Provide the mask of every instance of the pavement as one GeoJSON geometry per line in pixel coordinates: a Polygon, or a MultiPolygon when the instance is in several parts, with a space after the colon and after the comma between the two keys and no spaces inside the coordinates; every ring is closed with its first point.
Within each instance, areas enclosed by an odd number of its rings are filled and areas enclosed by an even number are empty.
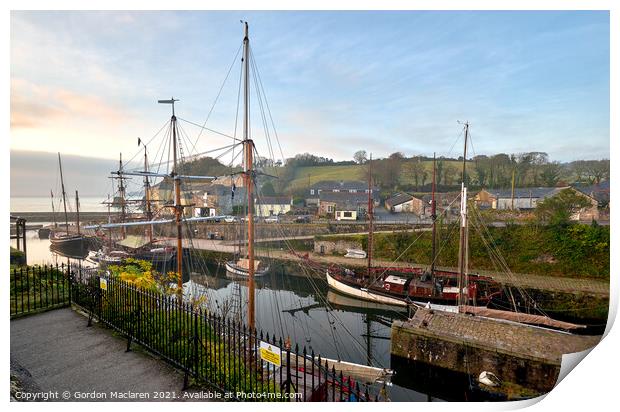
{"type": "Polygon", "coordinates": [[[64,308],[12,320],[10,326],[11,368],[11,400],[23,400],[27,397],[51,401],[143,401],[204,400],[206,392],[194,389],[182,391],[184,374],[163,361],[142,352],[136,344],[132,345],[133,351],[126,352],[126,340],[116,336],[110,330],[97,325],[87,328],[87,318],[68,308],[64,308]]]}

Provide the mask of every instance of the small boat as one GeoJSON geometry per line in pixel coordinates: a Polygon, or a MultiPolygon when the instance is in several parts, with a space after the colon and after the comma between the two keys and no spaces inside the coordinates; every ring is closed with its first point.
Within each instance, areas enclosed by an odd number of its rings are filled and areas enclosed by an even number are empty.
{"type": "MultiPolygon", "coordinates": [[[[62,198],[65,220],[64,231],[57,227],[56,222],[54,229],[50,230],[49,237],[51,244],[58,248],[61,247],[82,247],[86,245],[84,243],[88,238],[80,233],[79,210],[79,202],[78,193],[76,189],[76,209],[77,223],[76,225],[77,233],[71,233],[69,229],[66,200],[66,195],[62,170],[62,166],[60,153],[58,153],[58,157],[61,183],[62,193],[62,198]]],[[[55,220],[55,212],[53,208],[53,214],[55,220]]],[[[52,202],[52,209],[53,207],[53,200],[52,202]]]]}
{"type": "Polygon", "coordinates": [[[116,265],[122,263],[126,259],[132,257],[129,253],[124,251],[118,250],[109,251],[107,252],[103,250],[89,252],[88,259],[94,262],[107,265],[116,265]]]}
{"type": "Polygon", "coordinates": [[[43,227],[39,229],[38,230],[38,235],[39,239],[49,239],[51,231],[51,228],[47,227],[43,227]]]}
{"type": "Polygon", "coordinates": [[[49,235],[50,242],[54,245],[58,247],[78,247],[84,242],[85,238],[82,234],[74,234],[52,230],[49,235]]]}
{"type": "Polygon", "coordinates": [[[168,246],[166,247],[149,248],[145,249],[136,251],[133,257],[137,258],[135,259],[145,260],[155,264],[167,263],[173,260],[176,256],[176,248],[168,246]]]}
{"type": "MultiPolygon", "coordinates": [[[[225,266],[228,273],[239,276],[248,277],[249,260],[247,258],[243,258],[236,261],[227,261],[225,266]]],[[[254,264],[254,276],[264,276],[269,270],[269,266],[261,266],[261,261],[255,259],[254,264]]]]}
{"type": "Polygon", "coordinates": [[[349,258],[366,259],[367,255],[365,251],[360,249],[346,249],[347,253],[343,256],[349,258]]]}
{"type": "Polygon", "coordinates": [[[501,385],[501,381],[499,379],[496,375],[492,373],[487,371],[484,371],[479,375],[478,380],[481,384],[491,387],[496,387],[501,385]]]}

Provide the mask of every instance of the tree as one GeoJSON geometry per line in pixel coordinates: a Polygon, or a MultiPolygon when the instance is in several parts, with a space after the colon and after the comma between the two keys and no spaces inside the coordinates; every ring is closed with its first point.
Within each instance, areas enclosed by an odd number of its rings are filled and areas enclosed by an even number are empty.
{"type": "Polygon", "coordinates": [[[261,188],[261,193],[259,193],[263,196],[275,196],[275,191],[274,187],[272,183],[268,181],[269,182],[264,183],[261,188]]]}
{"type": "MultiPolygon", "coordinates": [[[[391,190],[395,190],[399,183],[399,178],[401,173],[403,161],[396,156],[393,158],[384,159],[373,161],[373,177],[381,187],[391,190]]],[[[366,171],[366,177],[367,175],[367,169],[366,171]]]]}
{"type": "Polygon", "coordinates": [[[367,153],[365,150],[359,150],[355,152],[353,156],[354,161],[358,164],[363,164],[368,160],[367,153]]]}
{"type": "Polygon", "coordinates": [[[550,187],[552,186],[556,186],[561,177],[562,173],[562,166],[557,162],[553,162],[547,164],[543,166],[540,175],[540,177],[545,185],[550,187]]]}
{"type": "Polygon", "coordinates": [[[548,198],[538,204],[535,210],[535,214],[541,223],[547,223],[553,225],[564,225],[568,224],[572,216],[580,210],[591,206],[590,201],[584,196],[571,189],[566,189],[554,196],[548,198]]]}
{"type": "Polygon", "coordinates": [[[594,160],[592,161],[588,161],[587,166],[587,171],[590,177],[590,182],[593,183],[600,184],[601,181],[609,178],[610,169],[610,165],[609,160],[594,160]]]}
{"type": "Polygon", "coordinates": [[[426,173],[424,164],[418,159],[413,161],[402,164],[403,174],[405,174],[413,180],[416,190],[420,190],[420,182],[423,186],[426,179],[426,173]]]}

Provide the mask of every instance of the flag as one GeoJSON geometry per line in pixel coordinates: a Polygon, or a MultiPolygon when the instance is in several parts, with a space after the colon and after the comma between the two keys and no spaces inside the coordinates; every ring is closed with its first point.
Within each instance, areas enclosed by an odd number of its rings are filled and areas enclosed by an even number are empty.
{"type": "Polygon", "coordinates": [[[234,182],[232,183],[231,192],[231,199],[235,200],[234,199],[234,196],[236,188],[236,186],[234,182]]]}
{"type": "Polygon", "coordinates": [[[141,139],[139,138],[138,138],[138,145],[139,147],[141,143],[141,139]]]}

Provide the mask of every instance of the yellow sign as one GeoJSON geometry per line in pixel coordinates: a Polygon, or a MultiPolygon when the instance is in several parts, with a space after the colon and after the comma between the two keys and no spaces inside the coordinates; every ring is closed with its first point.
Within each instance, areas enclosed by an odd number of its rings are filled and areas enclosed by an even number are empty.
{"type": "Polygon", "coordinates": [[[277,347],[272,345],[267,342],[260,341],[260,355],[261,359],[272,364],[277,366],[281,366],[281,350],[277,347]]]}
{"type": "Polygon", "coordinates": [[[106,291],[107,291],[107,280],[104,278],[100,278],[100,289],[106,291]]]}

